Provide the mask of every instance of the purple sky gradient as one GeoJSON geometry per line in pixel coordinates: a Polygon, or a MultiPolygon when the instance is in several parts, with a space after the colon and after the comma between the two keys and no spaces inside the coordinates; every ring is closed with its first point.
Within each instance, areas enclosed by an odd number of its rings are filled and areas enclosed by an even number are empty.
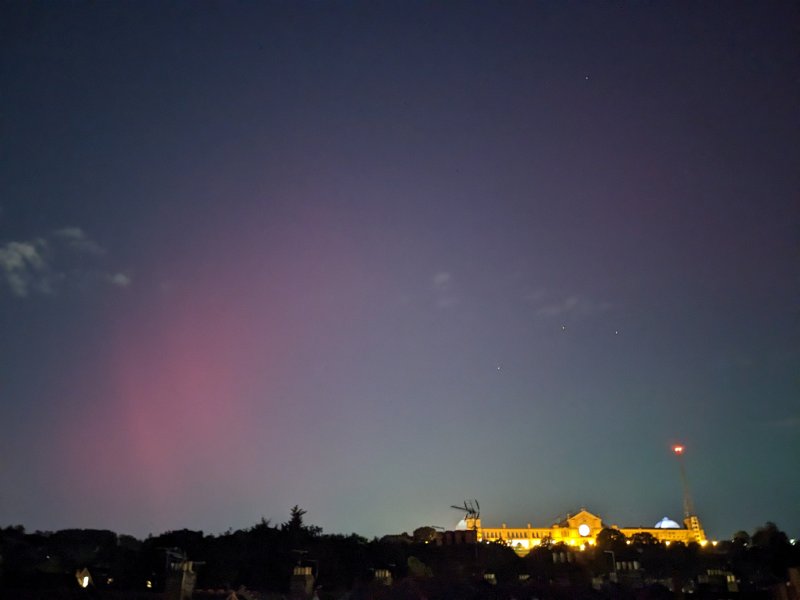
{"type": "Polygon", "coordinates": [[[800,450],[800,203],[797,7],[790,3],[660,4],[486,3],[136,3],[4,4],[0,11],[0,115],[0,423],[0,525],[21,523],[30,529],[103,527],[140,536],[183,527],[215,532],[252,525],[263,516],[279,523],[297,503],[326,531],[380,535],[429,525],[453,526],[460,516],[447,506],[478,497],[486,524],[542,524],[584,505],[611,523],[633,526],[681,516],[681,483],[669,445],[682,440],[696,508],[710,536],[721,537],[774,520],[793,537],[800,537],[800,492],[794,474],[800,450]]]}

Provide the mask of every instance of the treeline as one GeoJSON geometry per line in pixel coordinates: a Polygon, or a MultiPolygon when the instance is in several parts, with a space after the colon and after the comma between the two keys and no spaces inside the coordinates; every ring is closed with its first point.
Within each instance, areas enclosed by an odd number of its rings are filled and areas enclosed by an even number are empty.
{"type": "Polygon", "coordinates": [[[627,539],[618,530],[606,529],[599,535],[596,546],[583,550],[547,542],[521,558],[513,549],[497,543],[442,546],[439,533],[423,526],[412,533],[369,540],[357,535],[324,534],[320,528],[304,522],[305,511],[295,505],[287,522],[274,525],[264,520],[250,528],[213,535],[187,530],[172,531],[143,540],[102,530],[69,530],[28,533],[20,526],[0,529],[0,597],[15,597],[7,591],[70,589],[73,596],[79,592],[75,572],[87,568],[93,577],[90,591],[118,590],[155,591],[163,589],[168,563],[183,557],[194,562],[198,589],[249,589],[288,594],[293,567],[299,565],[311,567],[320,599],[339,598],[348,590],[352,597],[375,597],[375,573],[388,570],[394,582],[392,590],[405,590],[403,597],[449,598],[453,597],[538,598],[571,597],[622,597],[623,574],[636,572],[639,586],[697,585],[709,573],[726,573],[735,575],[741,594],[769,589],[787,580],[787,568],[800,565],[800,548],[771,522],[751,534],[740,532],[713,547],[675,543],[665,546],[646,534],[627,539]]]}

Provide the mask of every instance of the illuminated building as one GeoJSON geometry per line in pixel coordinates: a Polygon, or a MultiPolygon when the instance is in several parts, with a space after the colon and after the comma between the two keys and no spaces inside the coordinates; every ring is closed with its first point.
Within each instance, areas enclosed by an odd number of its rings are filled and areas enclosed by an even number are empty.
{"type": "Polygon", "coordinates": [[[465,527],[476,532],[478,541],[495,542],[503,542],[519,551],[526,552],[543,543],[561,543],[577,547],[584,547],[594,545],[598,534],[605,528],[615,529],[627,537],[637,534],[650,534],[659,542],[681,542],[685,544],[695,542],[705,545],[707,540],[697,515],[691,515],[685,519],[683,527],[665,517],[653,527],[621,527],[604,525],[601,518],[582,508],[577,514],[570,515],[548,527],[534,527],[529,523],[524,528],[509,528],[505,523],[498,527],[483,527],[480,518],[467,518],[465,527]]]}
{"type": "MultiPolygon", "coordinates": [[[[610,528],[618,531],[628,538],[638,534],[650,534],[656,541],[668,544],[676,541],[685,544],[694,542],[704,546],[709,542],[694,510],[683,458],[686,448],[683,444],[672,445],[672,451],[678,463],[683,491],[683,505],[684,513],[683,526],[665,517],[652,527],[623,527],[604,525],[601,518],[583,508],[577,513],[555,523],[548,527],[533,527],[529,522],[525,528],[510,528],[504,523],[499,527],[483,527],[481,523],[478,503],[465,502],[466,516],[462,528],[473,532],[477,541],[500,542],[507,544],[522,554],[543,543],[564,544],[582,549],[596,544],[597,537],[603,529],[610,528]]],[[[451,506],[457,509],[461,507],[451,506]]]]}

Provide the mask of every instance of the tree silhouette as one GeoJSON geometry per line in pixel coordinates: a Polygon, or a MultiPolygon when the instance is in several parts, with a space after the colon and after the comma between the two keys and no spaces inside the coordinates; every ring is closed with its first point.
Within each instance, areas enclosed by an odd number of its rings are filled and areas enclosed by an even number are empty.
{"type": "Polygon", "coordinates": [[[774,522],[769,522],[755,531],[751,539],[752,547],[748,553],[748,558],[752,557],[755,566],[755,570],[758,578],[765,582],[777,583],[783,581],[786,575],[787,567],[790,566],[792,551],[792,547],[786,534],[778,528],[774,522]]]}
{"type": "Polygon", "coordinates": [[[647,532],[639,532],[631,535],[631,541],[633,545],[638,547],[645,546],[650,546],[659,544],[659,542],[651,533],[647,532]]]}
{"type": "Polygon", "coordinates": [[[740,530],[735,533],[732,538],[733,544],[743,547],[748,547],[751,543],[751,538],[749,534],[744,530],[740,530]]]}
{"type": "Polygon", "coordinates": [[[296,532],[303,529],[303,518],[307,511],[300,508],[296,505],[290,509],[290,520],[282,525],[282,529],[288,531],[296,532]]]}
{"type": "Polygon", "coordinates": [[[427,543],[435,541],[436,537],[436,530],[432,527],[428,526],[424,526],[418,528],[413,531],[413,538],[415,542],[420,543],[427,543]]]}
{"type": "Polygon", "coordinates": [[[625,548],[626,537],[622,532],[617,529],[611,528],[605,528],[597,535],[596,542],[597,547],[602,551],[618,551],[625,548]]]}

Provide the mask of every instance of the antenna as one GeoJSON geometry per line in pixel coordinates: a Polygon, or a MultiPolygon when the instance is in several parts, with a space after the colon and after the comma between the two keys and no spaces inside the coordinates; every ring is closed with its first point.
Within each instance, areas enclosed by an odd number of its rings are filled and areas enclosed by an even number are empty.
{"type": "Polygon", "coordinates": [[[687,519],[694,514],[694,510],[689,488],[683,457],[685,446],[681,444],[677,444],[672,447],[673,452],[677,458],[680,472],[683,490],[683,501],[684,517],[687,519]]]}
{"type": "Polygon", "coordinates": [[[461,511],[465,513],[464,519],[468,527],[471,525],[471,529],[475,532],[475,560],[478,561],[478,533],[480,513],[480,505],[476,498],[471,500],[465,500],[463,506],[451,505],[451,508],[461,511]]]}
{"type": "Polygon", "coordinates": [[[476,499],[470,500],[465,500],[463,506],[452,505],[449,507],[457,510],[465,512],[464,520],[467,521],[471,519],[474,520],[480,518],[480,506],[476,499]]]}

